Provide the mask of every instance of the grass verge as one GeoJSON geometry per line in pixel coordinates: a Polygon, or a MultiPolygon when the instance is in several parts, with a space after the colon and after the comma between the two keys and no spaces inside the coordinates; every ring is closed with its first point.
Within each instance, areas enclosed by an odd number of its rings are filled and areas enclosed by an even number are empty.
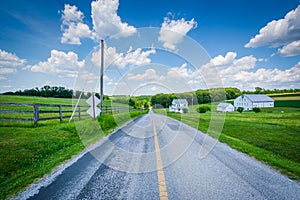
{"type": "Polygon", "coordinates": [[[96,121],[86,118],[80,121],[76,121],[76,126],[73,120],[69,125],[66,120],[62,123],[55,121],[44,121],[40,123],[35,128],[31,123],[11,122],[0,122],[0,199],[5,199],[22,190],[28,185],[42,177],[46,174],[50,173],[54,168],[81,151],[88,145],[98,141],[102,137],[108,135],[115,128],[141,115],[146,114],[143,112],[136,111],[131,113],[105,114],[100,117],[96,121]],[[90,128],[89,124],[98,125],[93,127],[99,128],[90,128]],[[100,132],[99,127],[102,127],[100,132]]]}
{"type": "MultiPolygon", "coordinates": [[[[200,130],[214,137],[234,148],[270,165],[277,170],[295,180],[300,182],[300,122],[300,108],[284,107],[274,108],[264,108],[261,113],[247,112],[239,113],[235,112],[226,114],[223,128],[221,134],[216,134],[213,125],[209,126],[212,119],[221,121],[224,116],[222,113],[213,112],[203,113],[200,114],[193,111],[187,114],[167,113],[168,116],[174,118],[200,130]]],[[[156,110],[156,112],[161,113],[166,112],[161,110],[156,110]]]]}

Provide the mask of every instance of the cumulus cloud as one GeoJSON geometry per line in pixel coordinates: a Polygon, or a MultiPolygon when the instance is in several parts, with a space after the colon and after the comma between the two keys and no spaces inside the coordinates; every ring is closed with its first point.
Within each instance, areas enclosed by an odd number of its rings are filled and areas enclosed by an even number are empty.
{"type": "Polygon", "coordinates": [[[247,56],[237,59],[237,53],[235,52],[227,52],[227,53],[224,58],[221,54],[211,59],[210,62],[205,65],[204,65],[203,69],[199,69],[202,71],[208,68],[216,67],[217,72],[224,78],[231,75],[243,70],[248,70],[254,68],[257,61],[257,59],[251,55],[247,56]]]}
{"type": "Polygon", "coordinates": [[[236,83],[232,82],[233,81],[232,77],[237,73],[241,71],[246,71],[254,68],[257,61],[257,59],[251,55],[250,56],[246,56],[239,58],[237,58],[237,53],[235,52],[227,52],[225,56],[219,55],[211,59],[209,62],[198,69],[193,73],[193,77],[197,79],[201,78],[205,83],[208,87],[215,87],[232,86],[236,83]]]}
{"type": "Polygon", "coordinates": [[[158,40],[163,43],[164,47],[169,49],[174,50],[176,49],[176,45],[181,42],[184,36],[192,29],[197,27],[197,22],[193,19],[189,21],[187,21],[183,18],[176,20],[165,17],[161,27],[158,40]]]}
{"type": "Polygon", "coordinates": [[[12,53],[0,49],[0,80],[7,80],[6,76],[4,75],[16,73],[17,72],[17,68],[20,67],[24,66],[27,60],[19,58],[18,56],[12,53]]]}
{"type": "MultiPolygon", "coordinates": [[[[143,49],[139,48],[133,50],[131,46],[126,53],[118,53],[115,47],[105,47],[104,53],[105,51],[104,61],[105,67],[107,67],[112,64],[117,66],[119,68],[123,68],[128,65],[138,66],[152,62],[151,61],[149,57],[150,55],[155,53],[157,51],[153,48],[143,51],[141,50],[143,49]]],[[[101,62],[101,53],[100,49],[97,51],[93,52],[91,59],[92,63],[96,65],[96,66],[100,66],[101,62]]]]}
{"type": "Polygon", "coordinates": [[[23,66],[26,62],[26,60],[24,59],[19,58],[18,56],[12,53],[10,53],[0,49],[0,67],[3,68],[13,68],[23,66]]]}
{"type": "Polygon", "coordinates": [[[85,61],[78,61],[78,57],[76,53],[72,52],[67,53],[55,50],[51,50],[51,55],[47,60],[47,61],[36,63],[38,64],[26,66],[28,67],[25,68],[29,69],[34,72],[39,72],[53,74],[59,74],[60,77],[76,77],[77,71],[85,65],[85,61]]]}
{"type": "Polygon", "coordinates": [[[80,39],[83,38],[94,38],[95,34],[90,29],[88,25],[83,23],[84,16],[82,12],[78,10],[77,6],[72,6],[68,4],[66,4],[63,11],[62,12],[62,22],[61,29],[63,33],[63,34],[61,38],[61,43],[75,44],[80,45],[81,43],[80,39]]]}
{"type": "Polygon", "coordinates": [[[128,25],[128,23],[122,21],[120,17],[121,16],[118,16],[117,12],[119,5],[119,1],[117,0],[99,0],[91,2],[92,12],[93,29],[94,29],[96,33],[98,38],[104,38],[108,36],[112,36],[118,34],[117,38],[118,37],[126,37],[131,35],[135,33],[136,32],[136,28],[132,26],[128,25]]]}
{"type": "Polygon", "coordinates": [[[128,74],[128,80],[139,80],[156,81],[164,81],[166,77],[157,75],[156,71],[155,70],[150,68],[145,71],[145,73],[141,74],[137,74],[135,75],[131,73],[128,74]]]}
{"type": "MultiPolygon", "coordinates": [[[[246,89],[252,89],[258,86],[265,88],[283,88],[296,87],[292,85],[300,86],[300,61],[294,66],[288,69],[283,70],[276,68],[267,69],[265,68],[259,68],[255,69],[258,59],[251,55],[238,58],[236,52],[227,52],[226,56],[219,55],[211,59],[209,63],[206,64],[197,70],[194,74],[199,75],[203,75],[205,73],[210,77],[203,77],[206,79],[216,79],[218,73],[223,82],[223,86],[228,87],[236,87],[246,89]],[[211,68],[215,69],[210,73],[211,68]]],[[[190,83],[197,83],[197,79],[195,80],[190,80],[190,83]]]]}
{"type": "Polygon", "coordinates": [[[296,9],[291,11],[287,13],[283,19],[275,20],[274,20],[270,22],[264,27],[260,29],[259,33],[248,42],[245,46],[246,48],[252,47],[269,46],[276,47],[284,45],[300,39],[300,4],[296,9]]]}
{"type": "Polygon", "coordinates": [[[245,88],[245,86],[256,87],[256,86],[267,87],[271,88],[278,87],[288,88],[293,86],[292,85],[298,84],[297,85],[298,88],[300,85],[300,63],[299,61],[296,65],[290,68],[285,70],[281,70],[277,68],[273,69],[269,69],[261,68],[253,72],[246,71],[242,71],[238,73],[234,76],[234,80],[240,82],[245,88]]]}
{"type": "Polygon", "coordinates": [[[177,79],[185,78],[189,78],[191,77],[193,72],[187,68],[187,63],[183,63],[180,67],[173,67],[168,69],[168,74],[167,72],[168,79],[172,78],[177,79]]]}
{"type": "Polygon", "coordinates": [[[284,46],[280,49],[278,51],[280,55],[288,57],[291,56],[300,55],[300,40],[296,41],[295,41],[284,46]]]}

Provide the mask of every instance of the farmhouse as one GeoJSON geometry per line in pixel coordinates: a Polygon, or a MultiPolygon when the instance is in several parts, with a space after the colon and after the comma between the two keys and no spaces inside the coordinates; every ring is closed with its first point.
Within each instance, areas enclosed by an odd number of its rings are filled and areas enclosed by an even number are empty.
{"type": "Polygon", "coordinates": [[[251,110],[256,107],[258,108],[273,107],[274,107],[274,100],[266,95],[258,94],[243,94],[235,99],[234,102],[234,106],[235,108],[242,107],[245,109],[243,110],[251,110]]]}
{"type": "Polygon", "coordinates": [[[217,105],[217,111],[222,112],[234,112],[234,106],[232,104],[228,103],[221,103],[217,105]]]}
{"type": "Polygon", "coordinates": [[[178,112],[183,113],[183,109],[188,109],[188,103],[186,99],[173,99],[172,104],[169,108],[169,112],[178,112]]]}

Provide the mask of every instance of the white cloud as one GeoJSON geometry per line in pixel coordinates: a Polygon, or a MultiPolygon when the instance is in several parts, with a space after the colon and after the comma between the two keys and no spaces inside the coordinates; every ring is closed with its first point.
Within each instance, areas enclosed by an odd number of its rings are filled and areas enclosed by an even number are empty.
{"type": "MultiPolygon", "coordinates": [[[[257,59],[251,55],[236,59],[237,54],[234,52],[227,52],[227,53],[224,58],[221,54],[215,57],[216,58],[211,59],[209,63],[204,66],[204,70],[208,68],[215,67],[216,67],[217,72],[219,72],[220,76],[224,78],[231,75],[243,70],[248,70],[254,68],[257,61],[257,59]]],[[[203,69],[200,70],[203,71],[203,69]]]]}
{"type": "Polygon", "coordinates": [[[278,68],[272,69],[267,69],[261,68],[253,72],[242,71],[238,73],[234,76],[234,80],[239,82],[244,86],[253,87],[260,86],[266,88],[282,87],[287,88],[291,87],[291,85],[293,85],[297,84],[296,88],[300,86],[300,63],[299,61],[296,65],[291,68],[284,70],[276,69],[278,68]]]}
{"type": "Polygon", "coordinates": [[[160,34],[158,40],[163,43],[164,47],[169,49],[174,50],[176,49],[176,45],[181,42],[184,36],[192,29],[197,27],[197,22],[193,19],[189,21],[187,21],[183,18],[179,20],[170,19],[167,17],[165,17],[160,30],[160,34]]]}
{"type": "Polygon", "coordinates": [[[0,76],[0,80],[6,80],[7,78],[1,75],[0,76]]]}
{"type": "Polygon", "coordinates": [[[159,89],[158,88],[154,86],[150,88],[150,91],[155,92],[159,89]]]}
{"type": "MultiPolygon", "coordinates": [[[[239,58],[237,58],[237,54],[233,52],[229,52],[224,56],[220,55],[212,58],[210,62],[205,65],[198,70],[193,74],[200,75],[204,76],[205,80],[213,81],[217,79],[218,75],[220,77],[225,87],[236,87],[244,89],[252,89],[257,86],[265,88],[285,88],[296,87],[300,87],[300,62],[291,68],[283,70],[276,68],[271,69],[261,68],[255,69],[256,64],[258,60],[254,57],[252,55],[239,58]],[[215,70],[209,70],[215,68],[215,70]]],[[[188,82],[191,84],[196,84],[198,79],[192,79],[188,82]]]]}
{"type": "Polygon", "coordinates": [[[280,49],[277,51],[283,56],[287,56],[285,57],[292,56],[300,55],[300,40],[296,41],[295,41],[284,46],[280,49]]]}
{"type": "Polygon", "coordinates": [[[29,69],[34,72],[39,72],[53,74],[59,74],[60,77],[76,77],[76,75],[80,68],[81,68],[85,65],[85,61],[78,61],[78,57],[76,53],[72,52],[67,53],[55,50],[51,50],[51,55],[47,60],[47,61],[36,63],[38,64],[28,66],[25,68],[29,69]]]}
{"type": "Polygon", "coordinates": [[[17,70],[14,68],[0,68],[0,74],[8,74],[15,73],[17,70]]]}
{"type": "Polygon", "coordinates": [[[260,29],[259,33],[246,44],[245,47],[250,48],[248,47],[270,46],[275,47],[287,44],[296,40],[300,40],[300,33],[299,35],[300,27],[300,6],[299,6],[294,10],[293,10],[286,14],[284,18],[278,20],[274,20],[270,22],[264,27],[260,29]]]}
{"type": "Polygon", "coordinates": [[[132,26],[129,25],[121,20],[120,16],[118,16],[117,11],[119,5],[119,1],[117,0],[99,0],[91,2],[92,12],[93,29],[94,29],[96,33],[98,38],[103,38],[117,34],[119,34],[118,37],[126,37],[131,35],[135,33],[136,32],[136,28],[132,26]]]}
{"type": "Polygon", "coordinates": [[[207,87],[215,87],[232,86],[236,86],[233,80],[233,76],[237,73],[241,71],[246,71],[254,68],[257,61],[257,59],[251,55],[249,56],[245,56],[241,58],[237,58],[237,53],[233,52],[227,52],[225,56],[219,55],[211,59],[208,63],[197,69],[193,75],[195,79],[203,79],[202,83],[207,85],[207,87]]]}
{"type": "Polygon", "coordinates": [[[137,74],[135,75],[131,73],[128,74],[128,80],[139,80],[156,81],[164,81],[166,77],[157,75],[156,71],[155,70],[150,68],[151,69],[147,69],[144,74],[137,74]]]}
{"type": "Polygon", "coordinates": [[[81,43],[80,39],[83,38],[92,38],[92,40],[95,36],[95,34],[90,30],[89,26],[83,23],[84,16],[82,12],[78,10],[77,6],[72,6],[68,4],[66,4],[63,11],[62,12],[62,22],[61,29],[63,33],[63,34],[61,38],[61,43],[75,44],[80,45],[81,43]]]}
{"type": "MultiPolygon", "coordinates": [[[[118,53],[115,47],[106,47],[104,51],[105,52],[104,59],[104,63],[105,67],[107,67],[112,64],[117,66],[119,68],[123,68],[128,65],[140,66],[141,65],[146,64],[151,62],[151,59],[149,58],[150,54],[154,54],[156,51],[154,48],[144,51],[143,52],[141,48],[138,48],[134,51],[131,46],[126,53],[118,53]]],[[[96,66],[100,66],[101,62],[101,53],[100,49],[97,51],[93,52],[91,59],[92,63],[96,65],[96,66]]]]}
{"type": "Polygon", "coordinates": [[[0,49],[0,67],[2,68],[6,68],[4,67],[8,68],[17,67],[23,66],[26,62],[26,60],[24,59],[19,58],[19,57],[12,53],[10,53],[0,49]]]}
{"type": "Polygon", "coordinates": [[[191,77],[192,73],[192,71],[188,69],[187,68],[187,63],[183,63],[180,67],[173,67],[168,69],[168,71],[167,75],[168,79],[170,78],[179,79],[183,78],[187,78],[191,77]]]}

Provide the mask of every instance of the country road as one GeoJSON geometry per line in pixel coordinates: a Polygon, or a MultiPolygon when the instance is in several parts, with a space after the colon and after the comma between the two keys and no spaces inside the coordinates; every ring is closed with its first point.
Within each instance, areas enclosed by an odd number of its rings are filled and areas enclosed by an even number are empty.
{"type": "Polygon", "coordinates": [[[139,200],[144,199],[244,199],[300,199],[300,187],[298,183],[294,182],[265,165],[244,154],[232,149],[226,145],[209,138],[204,134],[182,123],[150,111],[150,113],[139,118],[122,127],[109,136],[101,140],[97,146],[88,152],[81,155],[77,159],[46,178],[20,195],[15,198],[20,199],[135,199],[139,200]],[[202,145],[205,140],[212,145],[216,143],[211,151],[207,150],[208,154],[204,157],[199,156],[200,149],[211,145],[202,145]]]}

